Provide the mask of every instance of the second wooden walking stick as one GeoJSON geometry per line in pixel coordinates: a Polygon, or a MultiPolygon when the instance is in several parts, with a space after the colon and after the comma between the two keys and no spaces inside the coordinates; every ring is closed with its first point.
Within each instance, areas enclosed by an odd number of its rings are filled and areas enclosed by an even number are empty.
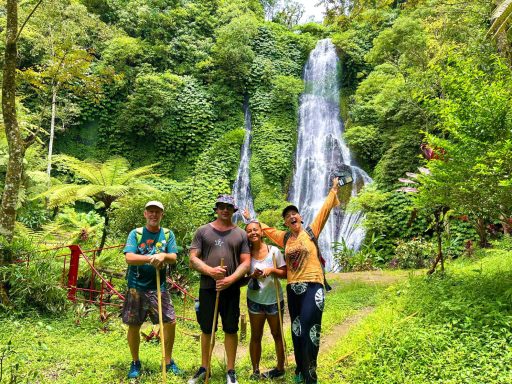
{"type": "MultiPolygon", "coordinates": [[[[217,324],[219,300],[220,295],[220,291],[216,291],[216,297],[214,310],[213,323],[211,335],[210,342],[208,357],[208,361],[206,369],[206,374],[204,384],[208,384],[211,368],[211,361],[213,350],[215,339],[215,333],[217,324]]],[[[224,258],[221,258],[220,266],[223,267],[224,265],[224,258]]]]}
{"type": "Polygon", "coordinates": [[[166,370],[165,347],[165,343],[163,323],[162,306],[162,302],[160,282],[160,270],[156,268],[156,281],[157,287],[158,309],[159,322],[160,332],[160,339],[162,351],[162,382],[166,384],[166,370]]]}
{"type": "MultiPolygon", "coordinates": [[[[281,309],[281,302],[279,292],[279,285],[278,278],[274,273],[274,281],[276,293],[276,297],[278,309],[279,323],[281,335],[282,343],[283,343],[284,361],[286,367],[288,367],[287,349],[283,329],[283,321],[281,309]]],[[[275,256],[275,253],[272,253],[273,263],[274,269],[277,269],[277,264],[275,256]]]]}

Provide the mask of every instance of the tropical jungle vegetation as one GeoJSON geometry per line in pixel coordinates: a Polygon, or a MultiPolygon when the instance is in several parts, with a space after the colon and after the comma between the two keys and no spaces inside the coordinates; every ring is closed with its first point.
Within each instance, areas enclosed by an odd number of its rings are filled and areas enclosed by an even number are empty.
{"type": "MultiPolygon", "coordinates": [[[[280,212],[285,205],[293,171],[300,95],[306,89],[301,75],[309,54],[320,39],[331,38],[339,54],[340,100],[345,139],[359,165],[374,179],[345,208],[363,212],[366,238],[359,250],[349,249],[344,242],[332,244],[341,271],[388,269],[427,269],[431,277],[416,276],[390,288],[340,284],[355,298],[339,321],[367,305],[376,308],[372,318],[344,342],[331,346],[333,352],[324,363],[323,382],[421,383],[510,383],[510,270],[512,219],[512,34],[509,21],[512,9],[510,0],[319,0],[326,12],[323,22],[301,21],[303,9],[295,0],[6,0],[0,4],[0,56],[2,92],[2,118],[0,122],[0,318],[0,382],[9,372],[11,382],[44,382],[53,378],[72,383],[73,374],[64,369],[65,359],[50,348],[60,321],[54,316],[65,313],[64,332],[87,334],[98,325],[79,322],[91,309],[70,304],[62,287],[62,262],[51,249],[76,243],[86,250],[121,245],[130,229],[140,225],[145,201],[158,199],[167,207],[162,225],[173,229],[180,247],[187,248],[195,229],[213,218],[212,203],[219,193],[230,193],[236,177],[244,134],[244,102],[252,113],[251,188],[258,217],[268,224],[281,225],[280,212]],[[37,316],[37,351],[25,349],[18,336],[5,336],[27,326],[37,316]],[[29,369],[35,353],[58,363],[54,370],[45,374],[37,364],[29,369]],[[23,262],[32,257],[41,261],[27,265],[23,262]]],[[[98,268],[112,275],[116,286],[123,288],[124,259],[115,247],[98,254],[98,268]]],[[[184,253],[173,272],[185,285],[194,287],[197,277],[189,271],[184,253]]],[[[104,325],[110,339],[119,338],[120,325],[104,325]]],[[[90,272],[83,264],[79,271],[80,282],[87,286],[90,272]]],[[[87,370],[87,381],[97,373],[87,370]]]]}

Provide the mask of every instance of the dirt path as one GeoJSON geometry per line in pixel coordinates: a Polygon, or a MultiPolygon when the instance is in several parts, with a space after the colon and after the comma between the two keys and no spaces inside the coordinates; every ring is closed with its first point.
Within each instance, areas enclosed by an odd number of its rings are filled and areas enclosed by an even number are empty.
{"type": "MultiPolygon", "coordinates": [[[[386,285],[387,284],[392,284],[403,280],[408,277],[411,272],[403,271],[398,271],[394,273],[385,272],[378,270],[374,271],[355,272],[339,273],[328,273],[326,278],[330,281],[342,282],[358,282],[380,284],[386,285]]],[[[423,273],[420,271],[414,271],[414,273],[423,273]]]]}
{"type": "Polygon", "coordinates": [[[352,327],[359,323],[362,320],[373,312],[374,308],[372,307],[367,307],[360,310],[347,318],[341,323],[337,325],[332,329],[330,333],[326,335],[322,335],[320,346],[320,352],[324,352],[328,350],[334,346],[338,340],[342,338],[348,334],[352,327]]]}
{"type": "MultiPolygon", "coordinates": [[[[389,285],[403,280],[409,276],[409,272],[400,271],[393,273],[378,271],[365,271],[363,272],[337,273],[329,273],[327,277],[329,281],[337,285],[342,285],[346,283],[359,282],[369,284],[389,285]]],[[[320,348],[323,353],[333,347],[339,339],[347,335],[351,328],[360,322],[360,321],[373,312],[374,307],[367,307],[358,311],[344,320],[343,322],[337,325],[327,334],[322,334],[321,344],[320,348]]],[[[213,355],[214,359],[223,362],[225,358],[225,354],[222,336],[220,332],[217,338],[217,342],[214,348],[213,355]]],[[[249,354],[248,341],[244,341],[243,343],[239,343],[237,351],[237,358],[238,362],[249,354]]],[[[273,345],[273,340],[267,326],[262,341],[263,345],[268,343],[273,345]]],[[[283,326],[286,333],[290,328],[290,319],[285,305],[285,315],[283,321],[283,326]]],[[[288,344],[288,362],[294,362],[293,347],[288,344]]],[[[250,332],[250,326],[247,315],[247,323],[248,337],[250,332]]]]}

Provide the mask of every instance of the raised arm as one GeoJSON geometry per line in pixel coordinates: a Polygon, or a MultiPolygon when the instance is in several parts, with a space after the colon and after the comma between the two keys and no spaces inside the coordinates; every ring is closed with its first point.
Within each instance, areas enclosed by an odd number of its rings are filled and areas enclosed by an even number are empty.
{"type": "Polygon", "coordinates": [[[317,239],[327,220],[332,209],[340,204],[337,194],[339,186],[338,181],[338,177],[335,177],[332,181],[332,186],[320,210],[310,226],[317,239]]]}
{"type": "MultiPolygon", "coordinates": [[[[284,245],[284,239],[286,232],[286,231],[279,230],[275,228],[271,227],[260,221],[258,221],[260,225],[265,236],[266,236],[277,245],[281,247],[285,246],[284,245]]],[[[251,220],[251,216],[246,208],[243,213],[244,218],[247,220],[251,220]]]]}

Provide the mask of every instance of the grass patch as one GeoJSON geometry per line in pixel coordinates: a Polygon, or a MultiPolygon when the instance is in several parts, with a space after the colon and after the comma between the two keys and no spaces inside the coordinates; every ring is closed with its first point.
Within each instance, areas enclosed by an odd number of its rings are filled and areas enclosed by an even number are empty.
{"type": "Polygon", "coordinates": [[[387,299],[346,338],[340,340],[329,355],[322,357],[320,382],[336,383],[508,383],[512,382],[512,370],[510,364],[512,353],[511,343],[512,339],[512,251],[489,250],[484,258],[469,261],[463,260],[449,264],[445,275],[411,277],[404,283],[391,287],[387,292],[387,299]]]}
{"type": "MultiPolygon", "coordinates": [[[[126,337],[126,330],[118,317],[114,315],[107,323],[100,323],[97,310],[86,312],[81,306],[68,311],[57,317],[44,317],[34,314],[20,318],[4,313],[0,315],[0,356],[2,350],[6,350],[3,361],[3,382],[10,382],[11,373],[16,376],[16,382],[45,383],[126,383],[131,382],[126,379],[130,358],[126,337]],[[6,351],[9,340],[11,348],[6,351]]],[[[338,279],[333,283],[334,289],[327,295],[322,334],[327,335],[334,327],[359,309],[376,304],[380,293],[385,287],[355,282],[344,283],[338,279]]],[[[179,321],[173,356],[180,367],[186,371],[186,376],[182,378],[169,377],[168,382],[185,383],[197,368],[200,362],[200,352],[199,343],[193,334],[198,335],[200,331],[197,323],[179,321]]],[[[141,342],[141,358],[143,365],[143,377],[136,383],[160,383],[160,345],[156,342],[141,342]]],[[[241,343],[237,360],[237,370],[240,383],[249,383],[248,377],[251,371],[250,359],[247,351],[250,334],[249,323],[247,339],[241,343]]],[[[273,343],[267,327],[265,331],[261,367],[272,368],[275,364],[275,355],[273,343]]],[[[212,382],[225,382],[224,362],[214,358],[212,382]]],[[[177,313],[182,316],[183,310],[180,298],[173,298],[177,313]]],[[[285,330],[289,354],[292,350],[290,330],[288,326],[285,330]]],[[[291,363],[285,383],[292,383],[294,365],[291,363]]],[[[245,294],[243,290],[241,302],[242,314],[245,310],[245,294]]],[[[190,301],[187,316],[193,316],[193,307],[190,301]]],[[[221,342],[222,332],[218,332],[217,340],[221,342]]]]}

